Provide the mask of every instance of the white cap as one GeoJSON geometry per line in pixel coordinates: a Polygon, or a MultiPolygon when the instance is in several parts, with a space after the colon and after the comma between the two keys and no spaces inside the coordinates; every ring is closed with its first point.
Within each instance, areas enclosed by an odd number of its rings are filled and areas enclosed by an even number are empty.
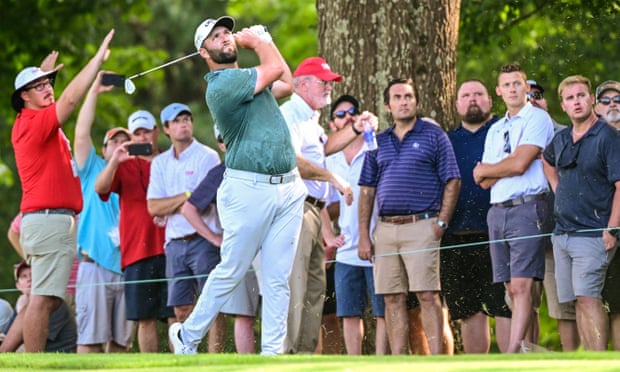
{"type": "Polygon", "coordinates": [[[155,129],[156,125],[156,121],[153,115],[149,112],[145,110],[138,110],[130,115],[128,119],[128,128],[130,133],[134,134],[137,129],[142,128],[149,130],[155,129]]]}
{"type": "Polygon", "coordinates": [[[57,67],[56,69],[49,71],[44,71],[37,67],[31,66],[24,69],[17,75],[15,79],[14,86],[15,90],[12,95],[12,105],[16,112],[20,112],[24,105],[24,103],[20,96],[21,91],[24,87],[30,83],[39,79],[46,76],[50,76],[51,83],[53,87],[53,81],[57,73],[60,68],[57,67]]]}
{"type": "Polygon", "coordinates": [[[173,103],[168,105],[162,110],[160,114],[160,119],[163,126],[168,121],[174,120],[180,113],[185,112],[189,113],[191,115],[192,113],[190,109],[187,105],[179,103],[173,103]]]}
{"type": "Polygon", "coordinates": [[[231,31],[234,29],[235,22],[233,18],[228,16],[223,16],[217,19],[208,19],[202,22],[196,29],[194,37],[194,43],[197,50],[200,50],[204,41],[209,35],[213,29],[217,26],[223,26],[227,28],[231,31]]]}

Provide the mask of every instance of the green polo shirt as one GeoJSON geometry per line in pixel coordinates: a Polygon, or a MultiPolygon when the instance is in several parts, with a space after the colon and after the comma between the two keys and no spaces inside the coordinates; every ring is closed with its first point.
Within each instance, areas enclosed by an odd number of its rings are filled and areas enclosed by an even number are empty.
{"type": "Polygon", "coordinates": [[[257,73],[255,68],[247,69],[226,69],[213,71],[204,76],[208,84],[206,95],[206,102],[217,125],[227,148],[225,163],[227,168],[265,174],[284,174],[296,168],[296,158],[287,124],[280,111],[276,100],[268,88],[254,95],[254,90],[256,85],[257,73]]]}

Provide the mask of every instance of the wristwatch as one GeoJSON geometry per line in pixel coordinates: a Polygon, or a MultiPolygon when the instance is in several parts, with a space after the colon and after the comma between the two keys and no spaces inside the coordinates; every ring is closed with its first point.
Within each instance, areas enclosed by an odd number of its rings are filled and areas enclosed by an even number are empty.
{"type": "Polygon", "coordinates": [[[445,222],[441,220],[438,220],[437,219],[436,224],[440,226],[440,228],[444,231],[446,231],[448,227],[448,224],[445,222]]]}

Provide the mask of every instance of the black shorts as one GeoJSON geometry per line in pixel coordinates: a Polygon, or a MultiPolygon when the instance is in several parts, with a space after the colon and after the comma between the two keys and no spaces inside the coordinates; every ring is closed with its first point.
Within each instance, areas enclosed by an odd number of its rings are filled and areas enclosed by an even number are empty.
{"type": "Polygon", "coordinates": [[[155,279],[165,279],[165,255],[160,255],[147,258],[134,263],[126,267],[123,272],[124,281],[129,282],[125,284],[126,314],[128,320],[163,319],[174,317],[174,310],[170,307],[166,306],[167,300],[167,285],[166,280],[158,281],[149,281],[155,279]],[[147,283],[133,283],[147,280],[147,283]]]}
{"type": "Polygon", "coordinates": [[[505,301],[505,288],[503,283],[493,283],[491,259],[488,242],[488,235],[484,234],[460,235],[445,234],[442,239],[441,246],[450,248],[441,249],[441,265],[440,270],[442,291],[452,319],[455,320],[468,318],[481,311],[489,316],[511,317],[511,312],[505,301]],[[460,247],[451,247],[465,244],[473,244],[460,247]]]}
{"type": "Polygon", "coordinates": [[[323,310],[323,315],[332,314],[336,314],[337,310],[337,306],[335,286],[335,281],[334,277],[335,269],[335,264],[332,264],[326,271],[326,288],[324,305],[323,310]]]}

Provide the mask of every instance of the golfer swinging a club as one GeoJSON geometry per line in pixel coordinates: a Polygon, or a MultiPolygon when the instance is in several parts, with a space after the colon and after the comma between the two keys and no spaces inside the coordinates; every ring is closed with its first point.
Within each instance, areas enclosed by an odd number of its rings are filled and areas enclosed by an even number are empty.
{"type": "Polygon", "coordinates": [[[262,315],[262,355],[274,355],[283,353],[290,293],[288,283],[301,226],[304,200],[307,192],[296,167],[296,158],[287,125],[279,110],[276,99],[289,95],[293,92],[292,74],[264,26],[253,26],[233,34],[234,20],[227,16],[216,19],[207,19],[196,28],[194,43],[210,70],[205,78],[207,82],[206,101],[228,150],[225,161],[227,169],[217,195],[217,204],[224,233],[221,249],[221,261],[211,273],[193,311],[184,323],[174,323],[168,331],[176,354],[195,354],[198,345],[234,289],[244,277],[260,248],[263,262],[261,280],[263,298],[262,315]],[[237,62],[237,46],[255,51],[260,62],[258,66],[250,68],[239,68],[237,62]]]}

